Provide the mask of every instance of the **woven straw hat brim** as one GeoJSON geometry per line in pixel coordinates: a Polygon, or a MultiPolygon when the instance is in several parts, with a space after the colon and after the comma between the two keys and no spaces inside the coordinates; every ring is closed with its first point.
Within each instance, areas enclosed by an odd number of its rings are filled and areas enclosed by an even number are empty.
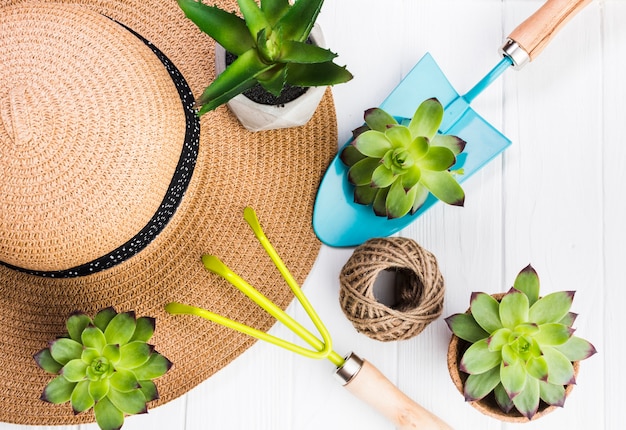
{"type": "MultiPolygon", "coordinates": [[[[199,153],[191,181],[178,210],[165,228],[145,250],[121,264],[93,275],[68,279],[47,279],[0,267],[0,421],[22,424],[52,425],[91,422],[94,418],[91,412],[75,415],[69,405],[51,405],[38,399],[51,376],[38,367],[31,356],[65,331],[65,319],[76,310],[92,315],[102,308],[113,306],[119,311],[134,310],[138,316],[156,317],[156,331],[151,343],[174,364],[171,370],[156,381],[161,398],[148,406],[154,407],[177,398],[225,366],[252,345],[252,339],[198,318],[167,315],[162,307],[172,300],[200,306],[266,331],[276,322],[226,282],[205,270],[200,260],[201,254],[215,254],[240,275],[284,309],[291,301],[292,294],[242,218],[243,208],[248,205],[254,207],[268,236],[298,282],[303,283],[315,260],[320,246],[311,227],[313,201],[321,177],[336,150],[336,120],[332,99],[328,91],[312,120],[304,127],[256,133],[246,131],[225,106],[202,117],[199,153]]],[[[214,77],[213,56],[214,42],[188,21],[174,0],[81,0],[67,3],[83,5],[126,25],[157,46],[180,70],[196,97],[214,77]]],[[[236,9],[236,0],[215,0],[216,4],[231,11],[236,9]]],[[[0,0],[0,8],[30,1],[0,0]]]]}

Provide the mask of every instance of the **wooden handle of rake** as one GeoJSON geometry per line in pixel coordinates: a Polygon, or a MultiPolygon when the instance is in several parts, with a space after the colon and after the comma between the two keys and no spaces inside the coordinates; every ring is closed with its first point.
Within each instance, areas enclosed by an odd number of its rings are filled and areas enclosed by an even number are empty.
{"type": "Polygon", "coordinates": [[[363,360],[360,370],[344,385],[347,390],[374,408],[396,425],[398,430],[451,430],[452,428],[439,418],[416,403],[399,389],[381,373],[378,369],[368,362],[363,360]]]}
{"type": "Polygon", "coordinates": [[[517,43],[526,53],[531,61],[535,59],[564,25],[589,3],[592,0],[549,0],[526,20],[521,24],[510,34],[509,39],[517,43]]]}

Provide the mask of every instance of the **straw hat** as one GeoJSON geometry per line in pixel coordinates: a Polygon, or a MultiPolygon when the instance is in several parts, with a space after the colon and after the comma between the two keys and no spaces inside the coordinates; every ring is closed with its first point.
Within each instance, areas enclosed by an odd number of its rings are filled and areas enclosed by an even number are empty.
{"type": "MultiPolygon", "coordinates": [[[[213,78],[213,41],[189,22],[173,0],[84,0],[55,2],[0,0],[0,262],[0,406],[0,421],[43,425],[93,422],[92,413],[74,414],[69,405],[51,405],[38,399],[51,376],[38,368],[32,356],[65,330],[65,320],[76,309],[91,315],[108,306],[156,318],[156,333],[151,341],[175,366],[157,381],[160,397],[151,407],[170,401],[205,380],[252,345],[252,339],[198,318],[166,315],[162,306],[173,300],[200,306],[267,331],[275,321],[224,281],[204,269],[199,258],[205,253],[214,254],[283,308],[293,299],[291,293],[241,217],[244,206],[254,206],[266,233],[298,281],[303,282],[317,255],[320,245],[311,228],[312,205],[319,181],[336,150],[336,122],[333,101],[328,93],[309,124],[300,128],[254,133],[247,132],[224,106],[198,120],[190,109],[194,99],[213,78]]],[[[214,0],[220,7],[236,10],[236,0],[214,0]]]]}

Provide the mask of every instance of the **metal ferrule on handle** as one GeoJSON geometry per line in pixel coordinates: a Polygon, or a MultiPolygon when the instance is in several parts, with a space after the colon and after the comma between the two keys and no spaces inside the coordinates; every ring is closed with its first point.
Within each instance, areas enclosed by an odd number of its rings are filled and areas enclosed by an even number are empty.
{"type": "Polygon", "coordinates": [[[342,366],[338,367],[334,375],[337,380],[344,386],[350,382],[358,373],[361,369],[363,365],[364,361],[362,359],[352,352],[345,358],[344,364],[342,366]]]}
{"type": "Polygon", "coordinates": [[[519,70],[523,67],[530,62],[530,57],[528,53],[515,41],[509,38],[507,38],[504,44],[499,49],[500,54],[510,59],[515,70],[519,70]]]}

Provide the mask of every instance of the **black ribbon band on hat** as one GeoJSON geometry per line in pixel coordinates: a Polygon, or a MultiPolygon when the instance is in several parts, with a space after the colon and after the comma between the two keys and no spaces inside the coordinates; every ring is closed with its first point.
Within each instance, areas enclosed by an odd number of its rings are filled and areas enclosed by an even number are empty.
{"type": "Polygon", "coordinates": [[[195,102],[192,92],[183,76],[173,63],[153,44],[125,25],[118,23],[144,42],[160,60],[168,72],[179,94],[184,109],[186,121],[186,131],[180,158],[166,193],[159,207],[146,226],[131,239],[111,252],[90,262],[73,268],[55,271],[43,271],[27,269],[8,264],[0,261],[0,264],[15,270],[38,276],[54,278],[69,278],[89,275],[110,268],[127,260],[147,247],[165,227],[175,213],[190,182],[198,154],[200,130],[200,122],[195,109],[195,102]]]}

